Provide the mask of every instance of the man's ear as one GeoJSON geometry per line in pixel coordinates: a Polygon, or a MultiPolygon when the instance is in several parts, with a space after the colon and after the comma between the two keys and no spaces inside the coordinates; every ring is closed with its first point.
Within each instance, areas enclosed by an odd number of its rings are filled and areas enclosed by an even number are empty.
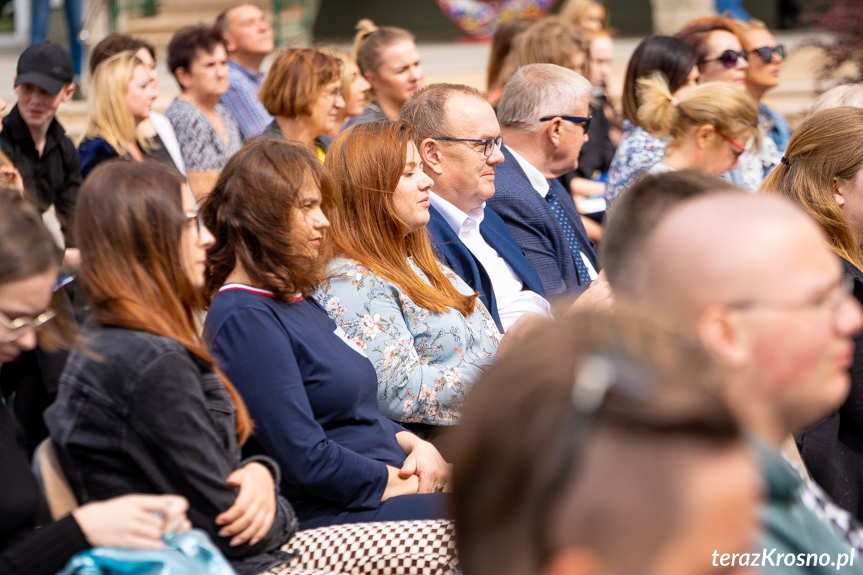
{"type": "Polygon", "coordinates": [[[844,195],[846,186],[844,181],[840,180],[839,178],[833,177],[833,189],[834,197],[837,203],[840,207],[844,206],[845,200],[844,195]]]}
{"type": "Polygon", "coordinates": [[[223,40],[225,47],[227,53],[230,54],[237,50],[237,45],[231,33],[226,30],[222,35],[223,40]]]}
{"type": "Polygon", "coordinates": [[[60,102],[65,102],[71,99],[76,89],[75,83],[70,83],[65,85],[62,89],[63,95],[60,102]]]}
{"type": "Polygon", "coordinates": [[[560,118],[556,118],[545,123],[545,126],[542,128],[546,137],[547,137],[554,147],[560,146],[560,140],[562,136],[562,131],[566,129],[563,124],[565,122],[560,118]]]}
{"type": "Polygon", "coordinates": [[[441,149],[437,141],[430,138],[425,138],[420,144],[418,150],[426,171],[430,171],[438,175],[442,174],[443,170],[442,165],[442,158],[441,149]]]}
{"type": "Polygon", "coordinates": [[[697,330],[699,338],[707,351],[722,364],[727,365],[736,370],[742,369],[749,362],[749,345],[745,330],[738,320],[739,316],[723,305],[712,305],[703,310],[697,321],[697,330]]]}

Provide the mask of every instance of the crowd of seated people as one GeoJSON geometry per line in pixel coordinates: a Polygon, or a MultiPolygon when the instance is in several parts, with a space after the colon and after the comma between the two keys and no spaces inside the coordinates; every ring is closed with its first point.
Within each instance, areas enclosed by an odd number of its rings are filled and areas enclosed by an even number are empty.
{"type": "Polygon", "coordinates": [[[86,133],[73,143],[54,115],[75,90],[71,56],[55,43],[36,43],[21,53],[14,82],[17,101],[1,123],[0,155],[0,574],[56,574],[77,554],[100,546],[161,553],[171,533],[201,532],[240,574],[347,573],[677,575],[749,572],[755,564],[768,573],[863,572],[863,482],[861,390],[863,386],[863,100],[856,85],[828,92],[794,132],[763,96],[777,85],[786,53],[763,23],[711,16],[693,20],[673,36],[650,36],[639,43],[627,65],[620,116],[606,90],[615,33],[599,0],[567,0],[557,16],[503,22],[493,41],[486,93],[468,85],[424,82],[421,55],[410,30],[359,20],[352,54],[336,46],[283,49],[261,70],[275,48],[273,31],[260,7],[243,3],[224,10],[212,24],[178,28],[164,56],[180,90],[164,115],[151,111],[159,92],[156,51],[143,39],[112,33],[93,47],[86,133]],[[50,456],[52,477],[68,487],[68,511],[59,512],[44,470],[50,456]],[[54,239],[40,216],[53,205],[62,230],[54,239]],[[586,197],[609,204],[591,214],[586,197]]]}

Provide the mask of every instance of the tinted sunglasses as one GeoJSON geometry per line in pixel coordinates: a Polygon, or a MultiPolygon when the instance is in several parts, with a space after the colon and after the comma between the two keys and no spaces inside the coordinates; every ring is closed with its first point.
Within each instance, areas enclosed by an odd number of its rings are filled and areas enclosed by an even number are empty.
{"type": "Polygon", "coordinates": [[[701,63],[706,63],[715,61],[719,61],[724,68],[730,69],[735,67],[739,59],[747,60],[747,56],[745,50],[735,51],[729,49],[724,51],[719,57],[705,60],[701,63]]]}
{"type": "Polygon", "coordinates": [[[771,63],[774,52],[777,54],[784,60],[786,56],[784,45],[778,45],[774,47],[762,47],[751,50],[752,53],[757,53],[765,64],[771,63]]]}

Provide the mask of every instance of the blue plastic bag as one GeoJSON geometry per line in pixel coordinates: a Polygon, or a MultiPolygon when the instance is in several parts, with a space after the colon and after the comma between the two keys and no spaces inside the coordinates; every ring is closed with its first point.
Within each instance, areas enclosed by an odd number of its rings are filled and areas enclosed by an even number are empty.
{"type": "Polygon", "coordinates": [[[150,551],[99,547],[81,552],[75,555],[58,575],[237,575],[233,568],[203,530],[194,529],[184,534],[170,534],[164,537],[166,548],[161,551],[150,551]]]}

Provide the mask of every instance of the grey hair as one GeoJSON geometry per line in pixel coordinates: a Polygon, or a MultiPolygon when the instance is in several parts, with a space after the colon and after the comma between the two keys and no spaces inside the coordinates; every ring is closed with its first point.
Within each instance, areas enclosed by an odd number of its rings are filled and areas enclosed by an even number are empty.
{"type": "Polygon", "coordinates": [[[510,127],[518,127],[527,131],[534,131],[540,128],[540,118],[551,115],[569,114],[575,102],[582,100],[591,93],[591,85],[589,81],[571,69],[552,64],[541,63],[524,66],[518,69],[506,84],[497,106],[497,115],[500,125],[510,127]]]}
{"type": "Polygon", "coordinates": [[[834,87],[820,95],[816,100],[808,115],[828,109],[839,107],[848,107],[863,108],[863,85],[856,83],[854,84],[847,84],[834,87]]]}

